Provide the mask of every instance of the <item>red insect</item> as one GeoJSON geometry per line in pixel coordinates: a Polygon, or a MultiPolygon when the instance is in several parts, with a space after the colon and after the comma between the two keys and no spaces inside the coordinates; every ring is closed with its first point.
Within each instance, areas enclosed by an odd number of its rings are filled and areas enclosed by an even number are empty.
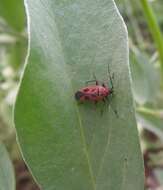
{"type": "MultiPolygon", "coordinates": [[[[101,101],[105,102],[105,101],[110,99],[108,99],[114,92],[114,88],[112,80],[113,80],[114,75],[111,76],[110,73],[109,68],[109,64],[108,67],[108,75],[110,82],[110,86],[105,85],[105,83],[101,83],[101,85],[94,75],[94,80],[88,81],[86,82],[87,86],[80,89],[75,93],[75,99],[80,102],[90,101],[96,103],[101,101]],[[92,82],[96,82],[95,83],[94,85],[89,85],[87,84],[92,82]]],[[[113,109],[114,113],[118,116],[117,111],[113,109]]]]}
{"type": "Polygon", "coordinates": [[[87,101],[91,101],[96,103],[100,101],[105,101],[108,97],[110,95],[113,93],[113,86],[110,88],[108,87],[103,83],[101,86],[97,80],[93,80],[91,81],[89,81],[86,83],[95,81],[97,83],[94,85],[87,86],[83,88],[82,88],[75,93],[75,97],[77,101],[83,102],[87,101]]]}

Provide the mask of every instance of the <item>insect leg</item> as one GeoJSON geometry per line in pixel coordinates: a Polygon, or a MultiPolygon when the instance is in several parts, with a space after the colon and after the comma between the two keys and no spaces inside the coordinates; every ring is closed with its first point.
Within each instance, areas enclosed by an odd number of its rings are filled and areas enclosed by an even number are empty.
{"type": "Polygon", "coordinates": [[[88,83],[93,83],[93,82],[97,83],[97,81],[95,80],[88,80],[90,81],[86,81],[85,84],[86,85],[90,84],[88,83]]]}
{"type": "Polygon", "coordinates": [[[106,103],[107,99],[105,98],[104,98],[102,100],[104,104],[101,110],[101,115],[103,115],[105,109],[108,109],[108,107],[106,103]]]}
{"type": "Polygon", "coordinates": [[[107,100],[110,107],[118,119],[119,116],[117,110],[113,108],[108,97],[106,97],[106,101],[107,100]]]}
{"type": "Polygon", "coordinates": [[[86,85],[88,85],[90,83],[95,82],[96,85],[98,85],[98,81],[94,72],[93,73],[93,80],[86,81],[85,84],[86,85]]]}
{"type": "Polygon", "coordinates": [[[95,73],[93,71],[93,77],[96,82],[96,85],[98,85],[98,83],[95,73]]]}
{"type": "Polygon", "coordinates": [[[118,119],[119,116],[117,110],[114,109],[110,103],[109,105],[116,116],[118,119]]]}
{"type": "Polygon", "coordinates": [[[103,81],[102,85],[103,87],[107,87],[107,86],[103,81]]]}
{"type": "Polygon", "coordinates": [[[113,109],[113,107],[111,105],[110,103],[110,106],[112,110],[118,119],[119,116],[117,110],[113,109]]]}

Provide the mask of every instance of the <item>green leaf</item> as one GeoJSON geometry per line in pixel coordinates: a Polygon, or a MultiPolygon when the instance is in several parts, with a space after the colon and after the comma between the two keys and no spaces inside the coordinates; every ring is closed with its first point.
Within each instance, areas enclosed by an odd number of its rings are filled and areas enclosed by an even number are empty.
{"type": "Polygon", "coordinates": [[[17,98],[15,112],[15,122],[18,136],[24,157],[41,187],[45,190],[50,190],[54,189],[61,190],[67,189],[68,190],[115,190],[119,189],[124,190],[140,190],[144,189],[142,160],[138,138],[134,113],[132,96],[130,87],[128,63],[128,45],[127,32],[124,24],[113,1],[111,0],[98,1],[90,0],[73,0],[69,1],[61,0],[46,0],[42,1],[38,0],[26,0],[28,13],[30,42],[28,58],[26,67],[17,98]],[[100,81],[108,81],[108,63],[112,73],[114,72],[114,81],[115,95],[111,100],[111,106],[118,111],[118,119],[108,104],[99,103],[95,105],[91,103],[77,104],[74,98],[75,92],[84,85],[85,81],[92,79],[93,72],[100,81]]]}
{"type": "Polygon", "coordinates": [[[141,104],[141,105],[146,103],[149,102],[153,102],[156,98],[158,94],[159,90],[160,82],[159,77],[159,73],[156,69],[150,62],[148,57],[144,54],[138,51],[139,50],[134,48],[130,53],[130,62],[132,81],[132,86],[134,97],[137,103],[141,104]]]}
{"type": "Polygon", "coordinates": [[[23,4],[23,0],[1,0],[0,5],[0,16],[4,18],[10,26],[17,30],[18,31],[22,31],[20,30],[24,29],[26,20],[25,19],[25,13],[23,4]]]}
{"type": "Polygon", "coordinates": [[[15,178],[13,168],[13,166],[11,162],[7,151],[5,147],[1,142],[0,144],[0,190],[15,190],[15,178]]]}

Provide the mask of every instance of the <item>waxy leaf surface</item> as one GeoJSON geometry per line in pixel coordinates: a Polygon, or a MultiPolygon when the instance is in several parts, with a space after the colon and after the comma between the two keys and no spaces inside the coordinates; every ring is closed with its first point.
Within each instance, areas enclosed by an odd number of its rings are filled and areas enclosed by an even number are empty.
{"type": "Polygon", "coordinates": [[[28,15],[28,25],[30,42],[26,68],[21,83],[17,99],[15,110],[15,121],[18,137],[24,157],[33,174],[40,185],[44,190],[135,190],[143,190],[143,172],[142,161],[135,120],[129,76],[128,55],[128,43],[127,32],[122,19],[117,10],[116,6],[112,0],[44,0],[26,0],[26,8],[28,15]],[[84,82],[93,78],[94,73],[99,81],[103,81],[110,85],[108,78],[108,63],[110,68],[110,72],[114,74],[114,96],[110,98],[111,107],[102,102],[95,105],[93,103],[77,104],[73,96],[77,90],[84,86],[84,82]],[[117,110],[118,117],[114,114],[113,109],[117,110]]]}

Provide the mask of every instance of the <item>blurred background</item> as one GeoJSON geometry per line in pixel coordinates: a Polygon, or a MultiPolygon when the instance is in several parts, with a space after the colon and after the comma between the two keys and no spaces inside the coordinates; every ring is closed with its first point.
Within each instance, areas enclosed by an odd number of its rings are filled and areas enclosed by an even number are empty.
{"type": "MultiPolygon", "coordinates": [[[[132,82],[132,87],[136,109],[136,115],[140,138],[143,158],[144,156],[145,174],[145,190],[163,190],[163,39],[162,35],[163,27],[163,0],[116,0],[116,3],[124,19],[128,29],[129,35],[130,58],[130,62],[132,82]]],[[[10,176],[12,183],[16,185],[16,190],[38,190],[39,188],[35,183],[22,158],[16,139],[15,131],[13,123],[13,106],[15,99],[21,74],[22,73],[27,51],[27,26],[24,6],[22,0],[0,0],[0,165],[6,166],[7,176],[10,176]]],[[[0,184],[3,184],[3,177],[0,170],[0,184]]]]}

